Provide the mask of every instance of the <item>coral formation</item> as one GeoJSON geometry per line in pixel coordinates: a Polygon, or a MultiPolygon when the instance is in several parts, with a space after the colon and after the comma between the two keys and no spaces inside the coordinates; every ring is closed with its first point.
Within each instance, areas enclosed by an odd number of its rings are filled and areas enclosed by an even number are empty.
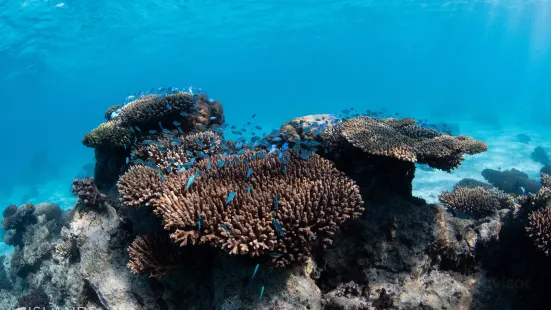
{"type": "Polygon", "coordinates": [[[135,274],[146,273],[153,278],[160,278],[164,276],[172,269],[183,265],[185,261],[184,258],[184,253],[181,247],[175,245],[167,238],[147,236],[137,236],[128,249],[130,260],[128,264],[129,269],[135,274]]]}
{"type": "Polygon", "coordinates": [[[485,189],[491,189],[495,187],[493,185],[484,182],[469,178],[464,178],[454,185],[454,189],[462,187],[470,188],[481,187],[485,189]]]}
{"type": "Polygon", "coordinates": [[[228,159],[218,158],[234,164],[207,169],[207,164],[199,165],[199,170],[191,170],[180,174],[167,176],[164,183],[161,198],[153,203],[156,213],[163,216],[164,229],[174,231],[170,237],[176,242],[182,245],[198,243],[208,243],[234,254],[247,254],[253,256],[259,256],[271,253],[277,256],[272,260],[278,267],[305,260],[316,243],[331,244],[329,237],[333,235],[343,221],[349,218],[357,218],[363,210],[363,203],[356,185],[339,171],[328,161],[318,156],[314,156],[308,160],[303,160],[294,152],[289,152],[287,163],[282,163],[275,154],[255,153],[246,153],[242,155],[234,155],[228,159]],[[194,177],[194,183],[190,184],[189,179],[194,177]]]}
{"type": "Polygon", "coordinates": [[[534,241],[537,247],[541,250],[548,256],[551,244],[551,204],[545,208],[532,212],[529,216],[529,223],[526,229],[529,235],[534,241]]]}
{"type": "Polygon", "coordinates": [[[21,297],[18,302],[18,306],[26,307],[24,308],[28,309],[36,309],[34,308],[43,309],[50,309],[50,300],[47,294],[42,290],[38,289],[32,291],[28,294],[21,297]]]}
{"type": "Polygon", "coordinates": [[[379,119],[368,117],[358,117],[344,121],[341,125],[343,136],[352,144],[371,154],[393,157],[402,160],[413,162],[425,163],[432,167],[448,171],[459,166],[465,153],[471,155],[487,151],[487,146],[482,142],[463,136],[454,137],[442,134],[433,129],[417,126],[414,119],[379,119]]]}
{"type": "Polygon", "coordinates": [[[105,148],[109,149],[116,148],[123,148],[128,142],[131,136],[131,132],[126,128],[120,126],[114,121],[109,121],[102,124],[90,132],[85,135],[82,142],[85,146],[92,148],[105,148]]]}
{"type": "Polygon", "coordinates": [[[522,195],[530,193],[537,193],[541,186],[535,181],[529,178],[527,174],[513,168],[514,169],[502,171],[490,169],[484,169],[481,174],[486,180],[494,186],[503,191],[507,193],[518,195],[522,195]]]}
{"type": "Polygon", "coordinates": [[[531,158],[536,162],[538,162],[544,165],[550,165],[551,163],[551,161],[547,153],[543,147],[539,146],[535,148],[531,154],[531,158]]]}
{"type": "Polygon", "coordinates": [[[141,165],[137,165],[131,167],[125,174],[121,176],[117,184],[120,195],[120,199],[123,204],[129,207],[138,207],[142,205],[149,205],[152,199],[157,199],[160,197],[162,184],[160,175],[156,170],[150,167],[141,165]]]}
{"type": "Polygon", "coordinates": [[[114,106],[110,106],[106,111],[104,116],[107,122],[108,121],[112,119],[113,112],[115,112],[122,107],[120,106],[122,105],[112,105],[114,106]]]}
{"type": "Polygon", "coordinates": [[[27,225],[36,222],[36,217],[34,214],[35,208],[33,204],[29,203],[30,204],[25,204],[18,207],[14,205],[11,205],[6,208],[3,213],[3,218],[2,225],[5,230],[12,230],[10,229],[19,230],[24,230],[27,225]]]}
{"type": "Polygon", "coordinates": [[[452,192],[444,191],[439,197],[440,200],[451,208],[478,217],[482,217],[490,214],[498,210],[511,207],[510,196],[496,189],[488,189],[481,187],[468,188],[466,187],[457,187],[452,192]]]}
{"type": "Polygon", "coordinates": [[[551,175],[551,165],[547,165],[545,166],[540,169],[540,173],[545,174],[551,175]]]}
{"type": "Polygon", "coordinates": [[[106,195],[105,195],[99,191],[94,182],[93,178],[87,177],[83,179],[77,179],[73,180],[72,193],[78,196],[80,201],[81,201],[86,205],[94,205],[99,204],[103,202],[107,199],[106,195]]]}

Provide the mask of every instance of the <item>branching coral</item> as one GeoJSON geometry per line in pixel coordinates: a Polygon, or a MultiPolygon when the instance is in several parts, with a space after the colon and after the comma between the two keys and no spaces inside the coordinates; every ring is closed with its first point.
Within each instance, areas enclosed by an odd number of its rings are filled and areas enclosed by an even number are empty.
{"type": "Polygon", "coordinates": [[[459,187],[450,192],[444,191],[439,197],[440,200],[451,208],[460,211],[470,214],[476,217],[481,217],[488,215],[497,210],[510,207],[512,206],[511,199],[508,195],[495,189],[486,189],[482,187],[467,188],[463,187],[459,187]]]}
{"type": "Polygon", "coordinates": [[[346,120],[339,126],[343,136],[355,146],[370,154],[392,157],[402,160],[413,162],[425,163],[432,167],[448,171],[459,166],[463,159],[463,154],[477,154],[487,150],[487,146],[482,142],[463,136],[454,137],[441,134],[435,130],[415,125],[416,121],[412,119],[381,119],[362,116],[346,120]]]}
{"type": "Polygon", "coordinates": [[[157,167],[165,172],[175,171],[179,168],[186,167],[194,157],[197,161],[221,152],[222,146],[222,137],[219,133],[212,131],[201,132],[184,135],[185,134],[168,136],[165,134],[161,135],[156,141],[156,143],[148,144],[143,144],[136,148],[135,157],[145,162],[151,161],[157,167]]]}
{"type": "Polygon", "coordinates": [[[534,241],[535,245],[547,255],[549,255],[549,251],[551,246],[551,204],[546,207],[542,209],[532,212],[529,216],[529,223],[526,229],[529,235],[534,241]]]}
{"type": "Polygon", "coordinates": [[[101,203],[105,201],[107,197],[99,191],[94,182],[95,181],[91,178],[88,177],[83,179],[76,179],[73,181],[72,192],[74,195],[78,195],[79,199],[86,205],[95,205],[101,203]]]}
{"type": "Polygon", "coordinates": [[[126,128],[119,126],[116,122],[112,121],[107,122],[102,124],[90,132],[85,135],[82,142],[85,146],[92,148],[123,148],[125,144],[128,144],[128,141],[131,136],[131,132],[126,128]]]}
{"type": "Polygon", "coordinates": [[[150,167],[139,165],[130,168],[125,174],[121,176],[117,184],[119,190],[121,203],[129,207],[138,207],[142,205],[149,205],[151,199],[159,198],[161,194],[161,178],[158,172],[154,169],[150,167]]]}
{"type": "Polygon", "coordinates": [[[358,218],[363,211],[363,202],[359,193],[359,188],[330,162],[316,155],[309,160],[303,160],[294,152],[289,152],[284,164],[275,153],[267,156],[263,153],[247,153],[226,158],[219,156],[213,158],[213,162],[222,161],[228,163],[223,166],[214,166],[209,169],[207,163],[202,162],[197,169],[167,176],[163,186],[161,198],[154,201],[155,212],[163,217],[165,229],[172,231],[171,238],[181,245],[200,243],[208,243],[234,254],[247,254],[253,256],[268,254],[276,256],[272,261],[279,267],[304,260],[316,244],[326,245],[332,242],[329,238],[347,218],[358,218]],[[194,182],[190,183],[190,178],[194,178],[194,182]]]}
{"type": "Polygon", "coordinates": [[[541,182],[542,186],[547,188],[551,188],[551,176],[547,174],[543,173],[541,175],[541,182]]]}
{"type": "Polygon", "coordinates": [[[491,189],[495,187],[485,182],[484,182],[469,178],[464,178],[454,185],[454,189],[464,187],[468,188],[481,187],[487,189],[491,189]]]}
{"type": "Polygon", "coordinates": [[[127,265],[134,274],[144,273],[148,273],[151,278],[160,278],[173,268],[174,268],[184,265],[184,253],[182,248],[170,242],[168,238],[145,236],[138,236],[128,248],[130,260],[127,265]]]}

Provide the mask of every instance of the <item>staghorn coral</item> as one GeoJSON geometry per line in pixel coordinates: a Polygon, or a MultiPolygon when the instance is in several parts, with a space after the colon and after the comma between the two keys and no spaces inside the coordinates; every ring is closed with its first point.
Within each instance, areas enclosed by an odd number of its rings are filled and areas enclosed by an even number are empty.
{"type": "Polygon", "coordinates": [[[137,165],[130,168],[125,174],[121,176],[117,184],[122,204],[128,207],[138,207],[142,205],[148,205],[152,199],[156,199],[160,197],[162,184],[160,174],[153,168],[141,165],[137,165]]]}
{"type": "Polygon", "coordinates": [[[92,148],[118,148],[122,149],[127,142],[131,136],[131,132],[126,128],[119,126],[115,121],[109,121],[102,124],[85,135],[82,142],[85,146],[92,148]]]}
{"type": "Polygon", "coordinates": [[[548,204],[548,206],[542,209],[535,211],[529,214],[528,220],[529,222],[526,228],[528,234],[533,240],[538,249],[542,251],[548,256],[551,244],[551,204],[548,204]]]}
{"type": "Polygon", "coordinates": [[[9,206],[5,209],[3,214],[4,218],[2,222],[2,227],[6,230],[14,229],[23,231],[28,224],[32,224],[36,222],[36,216],[33,214],[35,210],[34,204],[31,203],[23,205],[17,208],[14,204],[9,206]]]}
{"type": "Polygon", "coordinates": [[[135,157],[145,162],[151,162],[157,167],[167,173],[176,170],[180,167],[184,167],[194,158],[198,160],[219,153],[223,146],[223,138],[219,133],[212,131],[206,131],[191,134],[167,136],[165,133],[157,139],[155,144],[141,144],[136,149],[135,157]]]}
{"type": "Polygon", "coordinates": [[[173,240],[181,245],[200,243],[207,243],[233,254],[256,256],[271,254],[276,257],[271,261],[278,266],[284,266],[296,262],[301,262],[308,257],[313,246],[317,244],[324,245],[331,243],[330,237],[347,218],[358,218],[363,211],[363,202],[359,193],[359,189],[352,180],[336,169],[332,163],[316,155],[309,160],[301,160],[296,152],[292,151],[288,153],[286,163],[282,163],[276,154],[265,155],[249,152],[242,155],[233,155],[227,158],[219,156],[212,161],[225,160],[227,164],[221,167],[206,168],[204,161],[198,165],[197,169],[167,176],[164,183],[161,198],[154,201],[155,213],[162,215],[165,229],[173,232],[170,236],[173,240]],[[275,223],[280,223],[285,236],[280,236],[276,230],[275,223]],[[187,189],[188,180],[195,175],[195,182],[187,189]],[[278,201],[278,212],[274,212],[275,196],[278,201]],[[235,194],[233,200],[226,202],[231,192],[235,194]],[[246,175],[249,170],[253,172],[247,179],[246,175]],[[197,233],[199,222],[201,230],[197,233]]]}
{"type": "Polygon", "coordinates": [[[406,118],[402,119],[382,119],[360,116],[346,120],[339,125],[339,129],[348,142],[370,154],[392,157],[402,160],[412,162],[426,163],[431,167],[449,171],[459,166],[465,153],[471,155],[487,151],[487,146],[482,142],[463,136],[454,137],[442,134],[435,130],[428,128],[417,126],[415,120],[406,118]]]}
{"type": "Polygon", "coordinates": [[[127,265],[133,274],[148,273],[150,277],[159,279],[165,275],[172,269],[184,265],[184,253],[182,248],[170,242],[169,238],[146,236],[148,235],[137,236],[128,249],[130,260],[127,265]]]}
{"type": "Polygon", "coordinates": [[[465,187],[459,187],[450,192],[446,191],[440,194],[439,199],[451,208],[460,211],[470,214],[476,217],[482,217],[490,214],[498,210],[513,206],[508,195],[495,189],[486,189],[482,187],[467,188],[465,187]]]}
{"type": "Polygon", "coordinates": [[[83,179],[77,179],[73,180],[72,192],[74,195],[78,195],[79,199],[86,205],[94,205],[99,204],[103,202],[107,199],[106,195],[102,194],[98,189],[95,184],[93,178],[87,177],[83,179]]]}

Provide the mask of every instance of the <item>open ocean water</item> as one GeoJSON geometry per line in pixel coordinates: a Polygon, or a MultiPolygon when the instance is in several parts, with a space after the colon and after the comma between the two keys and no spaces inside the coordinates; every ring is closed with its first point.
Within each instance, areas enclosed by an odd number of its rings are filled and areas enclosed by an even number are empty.
{"type": "MultiPolygon", "coordinates": [[[[453,135],[465,135],[486,143],[489,151],[466,158],[462,165],[450,173],[422,165],[417,168],[413,182],[413,195],[432,203],[438,202],[438,195],[465,177],[484,181],[481,171],[487,168],[499,170],[518,169],[538,183],[543,163],[530,155],[538,145],[551,155],[551,2],[546,0],[457,0],[453,1],[419,0],[358,0],[198,1],[149,1],[0,0],[0,137],[1,145],[0,211],[10,205],[46,202],[56,203],[64,210],[71,210],[78,200],[71,191],[72,179],[94,175],[94,150],[81,145],[84,135],[102,123],[106,108],[160,89],[197,87],[222,104],[228,129],[224,136],[236,140],[244,133],[232,133],[228,126],[246,127],[260,137],[294,118],[312,114],[333,114],[345,117],[367,111],[381,111],[384,117],[410,117],[422,122],[450,128],[453,135]]],[[[11,256],[15,248],[0,241],[0,251],[11,256]]],[[[19,292],[27,292],[29,284],[18,284],[19,292]]]]}

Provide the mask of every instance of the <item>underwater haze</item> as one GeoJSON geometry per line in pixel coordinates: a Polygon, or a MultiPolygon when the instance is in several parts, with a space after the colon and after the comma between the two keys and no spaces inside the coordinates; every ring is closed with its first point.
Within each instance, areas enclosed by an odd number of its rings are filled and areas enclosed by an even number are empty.
{"type": "MultiPolygon", "coordinates": [[[[260,128],[257,135],[264,136],[294,118],[314,114],[344,115],[342,111],[384,111],[384,116],[410,117],[438,129],[449,128],[452,135],[465,135],[487,143],[488,152],[467,157],[462,166],[450,173],[419,164],[413,182],[413,194],[431,203],[439,201],[438,195],[462,179],[489,180],[480,173],[486,168],[496,170],[517,169],[539,185],[540,169],[547,165],[551,139],[551,0],[351,0],[203,1],[187,0],[85,1],[63,0],[0,0],[0,104],[3,116],[0,125],[0,137],[4,151],[0,153],[0,211],[12,204],[50,202],[70,210],[78,200],[70,190],[74,178],[94,177],[94,149],[83,146],[82,137],[103,122],[106,108],[155,89],[199,87],[222,104],[226,123],[240,128],[250,121],[260,128]],[[541,157],[532,155],[537,147],[541,148],[541,157]]],[[[0,241],[0,253],[14,250],[0,241]]],[[[527,193],[526,186],[521,186],[520,195],[527,193]]]]}

